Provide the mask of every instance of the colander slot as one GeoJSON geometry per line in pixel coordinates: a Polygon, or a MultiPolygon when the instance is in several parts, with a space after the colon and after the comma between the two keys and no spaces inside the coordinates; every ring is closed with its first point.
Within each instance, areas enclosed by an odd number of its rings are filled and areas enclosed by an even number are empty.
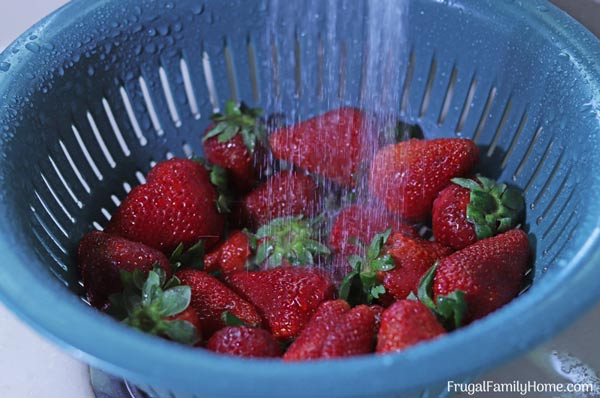
{"type": "Polygon", "coordinates": [[[569,217],[562,217],[565,211],[568,207],[568,205],[576,192],[575,188],[571,188],[570,191],[556,214],[550,219],[552,219],[550,223],[542,233],[541,240],[545,240],[549,236],[551,232],[555,232],[558,236],[563,229],[564,228],[554,228],[559,219],[563,218],[564,219],[569,220],[569,217]]]}
{"type": "MultiPolygon", "coordinates": [[[[325,52],[325,48],[323,40],[319,34],[317,42],[317,50],[316,75],[317,79],[316,81],[317,85],[316,90],[317,97],[320,99],[324,99],[324,86],[325,52]]],[[[363,83],[365,79],[364,75],[366,72],[366,62],[363,66],[363,83]]],[[[361,92],[362,95],[362,89],[361,92]]]]}
{"type": "Polygon", "coordinates": [[[260,100],[260,93],[258,73],[256,58],[256,53],[254,45],[249,37],[247,43],[248,61],[250,78],[253,98],[254,102],[258,103],[260,100]]]}
{"type": "Polygon", "coordinates": [[[184,153],[187,158],[192,158],[194,154],[193,148],[192,148],[190,144],[186,143],[185,142],[182,146],[182,149],[184,153]]]}
{"type": "Polygon", "coordinates": [[[30,206],[34,217],[39,226],[43,229],[45,233],[59,250],[64,254],[67,255],[68,251],[65,249],[60,241],[54,234],[48,226],[42,219],[35,208],[32,206],[30,206]]]}
{"type": "Polygon", "coordinates": [[[454,130],[457,132],[462,132],[464,128],[466,122],[472,105],[478,83],[477,77],[473,76],[470,84],[469,89],[461,114],[457,128],[454,130]]]}
{"type": "Polygon", "coordinates": [[[148,143],[147,139],[144,135],[141,128],[133,109],[131,101],[124,87],[120,85],[119,91],[129,119],[132,127],[136,136],[139,140],[140,146],[144,147],[148,143]]]}
{"type": "Polygon", "coordinates": [[[234,100],[236,103],[239,102],[239,98],[237,82],[237,76],[232,53],[231,48],[225,39],[224,54],[225,60],[228,79],[229,86],[230,90],[230,99],[234,100]]]}
{"type": "Polygon", "coordinates": [[[112,194],[111,196],[111,200],[112,200],[116,207],[119,207],[121,203],[121,201],[116,195],[112,194]]]}
{"type": "Polygon", "coordinates": [[[401,104],[401,112],[406,114],[408,107],[409,98],[412,79],[413,77],[416,60],[416,56],[414,50],[411,51],[409,58],[409,64],[407,70],[406,77],[405,77],[402,97],[401,104]]]}
{"type": "Polygon", "coordinates": [[[54,251],[50,248],[46,242],[46,239],[43,238],[40,232],[37,231],[37,228],[32,228],[32,232],[37,239],[45,250],[45,254],[48,254],[57,265],[61,269],[66,272],[68,272],[68,267],[62,259],[58,258],[54,251]]]}
{"type": "Polygon", "coordinates": [[[186,60],[182,57],[180,60],[180,67],[183,80],[184,87],[189,106],[194,119],[199,120],[201,116],[199,109],[198,102],[196,98],[194,89],[190,73],[186,60]]]}
{"type": "Polygon", "coordinates": [[[483,130],[490,115],[490,110],[497,93],[497,89],[494,85],[490,90],[483,110],[481,115],[474,135],[472,139],[475,143],[477,143],[483,130]]]}
{"type": "Polygon", "coordinates": [[[144,184],[146,183],[146,179],[144,175],[141,171],[140,172],[139,170],[135,172],[135,175],[140,184],[144,184]]]}
{"type": "Polygon", "coordinates": [[[71,188],[71,187],[67,182],[57,165],[53,158],[51,156],[47,156],[55,172],[59,178],[59,179],[65,188],[67,192],[74,202],[80,209],[83,208],[83,203],[80,201],[71,188]]]}
{"type": "Polygon", "coordinates": [[[426,114],[430,103],[434,81],[437,70],[437,60],[434,54],[431,62],[429,71],[425,90],[421,104],[419,116],[422,117],[426,114]]]}
{"type": "Polygon", "coordinates": [[[39,191],[35,190],[34,194],[36,198],[41,205],[44,210],[58,229],[67,239],[70,237],[68,232],[67,231],[61,224],[58,219],[53,212],[42,198],[38,192],[39,191]]]}
{"type": "Polygon", "coordinates": [[[273,88],[274,92],[273,93],[275,100],[279,100],[280,96],[280,71],[278,49],[277,44],[274,38],[271,42],[271,52],[272,68],[273,88]]]}
{"type": "Polygon", "coordinates": [[[63,203],[60,199],[55,191],[52,187],[43,173],[40,173],[41,178],[46,188],[58,205],[69,221],[74,224],[76,220],[75,219],[71,214],[63,203]]]}
{"type": "Polygon", "coordinates": [[[116,163],[105,142],[91,113],[86,111],[86,116],[91,128],[94,135],[102,152],[108,163],[111,168],[116,168],[116,163]]]}
{"type": "Polygon", "coordinates": [[[518,125],[517,130],[512,139],[508,149],[501,163],[501,169],[505,169],[512,154],[516,146],[516,143],[519,142],[520,137],[523,131],[527,121],[528,115],[527,111],[525,111],[522,116],[518,125]]]}
{"type": "Polygon", "coordinates": [[[456,85],[458,75],[458,71],[456,67],[457,66],[453,66],[450,79],[449,85],[447,90],[445,96],[440,115],[438,121],[438,126],[442,126],[444,123],[449,112],[454,92],[456,85]]]}
{"type": "Polygon", "coordinates": [[[101,208],[101,212],[105,218],[109,221],[111,220],[112,216],[110,212],[105,208],[101,208]]]}
{"type": "Polygon", "coordinates": [[[59,140],[59,145],[61,148],[68,162],[84,189],[88,194],[92,192],[88,184],[78,168],[75,164],[68,150],[62,140],[59,140]]]}
{"type": "Polygon", "coordinates": [[[102,103],[104,110],[112,129],[116,139],[124,155],[128,158],[131,154],[131,152],[116,120],[107,99],[102,97],[102,103]]]}
{"type": "Polygon", "coordinates": [[[90,167],[96,176],[99,181],[103,181],[103,176],[91,155],[87,147],[81,137],[79,131],[76,126],[72,124],[71,129],[82,152],[90,167]]]}
{"type": "Polygon", "coordinates": [[[132,189],[131,185],[127,182],[126,181],[122,183],[123,188],[126,194],[128,194],[131,190],[132,189]]]}
{"type": "Polygon", "coordinates": [[[205,51],[203,51],[202,56],[202,62],[204,74],[205,79],[209,95],[209,99],[212,106],[214,112],[219,112],[219,100],[213,73],[210,60],[209,54],[205,51]]]}
{"type": "Polygon", "coordinates": [[[535,199],[531,202],[534,209],[539,203],[539,202],[551,185],[561,167],[562,157],[563,159],[564,150],[559,149],[558,157],[556,160],[551,173],[546,180],[543,186],[537,193],[535,199]]]}
{"type": "Polygon", "coordinates": [[[340,45],[340,75],[338,95],[340,99],[343,99],[345,95],[347,80],[347,45],[346,41],[342,41],[340,45]]]}
{"type": "Polygon", "coordinates": [[[138,80],[149,115],[153,126],[155,130],[157,135],[160,136],[164,135],[164,131],[162,127],[157,113],[146,82],[143,76],[140,76],[138,80]]]}
{"type": "Polygon", "coordinates": [[[92,225],[95,229],[99,231],[103,231],[104,229],[104,227],[102,225],[95,221],[94,222],[93,220],[92,225]]]}
{"type": "Polygon", "coordinates": [[[295,94],[299,99],[302,95],[302,71],[301,46],[297,31],[294,36],[294,72],[295,90],[295,94]]]}
{"type": "Polygon", "coordinates": [[[541,159],[537,164],[534,172],[527,184],[523,190],[523,194],[527,194],[530,189],[537,178],[544,165],[548,158],[554,144],[554,141],[550,141],[550,142],[547,146],[541,159]]]}
{"type": "Polygon", "coordinates": [[[172,89],[166,72],[163,66],[159,66],[159,75],[162,87],[166,100],[169,112],[172,120],[174,124],[177,128],[181,127],[182,123],[181,118],[178,111],[176,106],[172,89]]]}
{"type": "Polygon", "coordinates": [[[532,140],[530,141],[524,157],[520,161],[519,165],[515,171],[513,179],[518,178],[526,165],[528,160],[534,149],[542,131],[543,127],[539,126],[537,129],[532,140]]]}
{"type": "Polygon", "coordinates": [[[512,108],[513,104],[512,98],[509,99],[503,113],[500,123],[497,128],[491,143],[489,146],[487,153],[487,157],[492,157],[493,154],[507,122],[512,108]]]}
{"type": "Polygon", "coordinates": [[[573,167],[569,164],[568,170],[565,174],[560,184],[551,199],[547,206],[546,206],[540,215],[544,220],[550,211],[555,206],[557,201],[565,187],[567,182],[570,178],[570,175],[573,167]]]}
{"type": "Polygon", "coordinates": [[[552,251],[554,252],[551,257],[547,259],[547,264],[552,264],[559,254],[563,252],[563,250],[567,243],[572,239],[573,235],[577,229],[579,220],[573,218],[573,219],[569,220],[570,223],[573,224],[568,231],[570,231],[566,234],[567,238],[563,239],[559,242],[557,242],[558,238],[562,235],[557,235],[554,241],[547,246],[551,249],[544,250],[542,253],[542,256],[546,256],[552,251]]]}

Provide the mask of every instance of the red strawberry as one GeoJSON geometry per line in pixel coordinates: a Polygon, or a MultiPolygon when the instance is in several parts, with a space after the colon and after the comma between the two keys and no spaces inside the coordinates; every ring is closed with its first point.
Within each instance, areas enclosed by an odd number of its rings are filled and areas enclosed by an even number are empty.
{"type": "Polygon", "coordinates": [[[457,291],[464,292],[467,305],[467,322],[481,318],[505,305],[518,295],[523,285],[524,275],[529,266],[530,250],[527,234],[521,230],[512,230],[494,237],[481,240],[468,247],[440,260],[437,266],[433,283],[433,290],[436,300],[457,291]]]}
{"type": "Polygon", "coordinates": [[[391,215],[384,209],[369,208],[369,207],[357,205],[352,205],[342,210],[334,221],[329,238],[329,245],[335,253],[340,253],[346,256],[360,253],[360,248],[348,240],[354,238],[364,242],[370,242],[376,234],[385,230],[391,227],[393,232],[398,232],[410,236],[416,237],[418,235],[414,228],[391,215]]]}
{"type": "Polygon", "coordinates": [[[266,322],[272,334],[279,340],[285,341],[295,338],[309,320],[321,302],[333,297],[335,290],[329,278],[320,271],[314,268],[289,267],[289,266],[264,271],[235,273],[227,276],[227,281],[230,286],[243,297],[256,306],[266,322]]]}
{"type": "Polygon", "coordinates": [[[318,198],[317,187],[312,177],[293,171],[284,171],[275,175],[243,198],[239,210],[239,217],[253,227],[257,227],[268,223],[273,219],[286,216],[305,215],[310,216],[316,213],[318,205],[318,198]]]}
{"type": "Polygon", "coordinates": [[[217,211],[215,203],[218,196],[210,181],[208,174],[201,164],[191,160],[173,159],[159,164],[149,173],[150,181],[133,189],[122,203],[113,216],[106,231],[142,243],[169,254],[181,243],[188,249],[202,239],[207,250],[219,240],[224,228],[224,218],[217,211]]]}
{"type": "Polygon", "coordinates": [[[377,343],[376,352],[380,353],[403,350],[418,343],[438,337],[446,333],[444,329],[435,316],[425,305],[418,301],[406,300],[402,300],[395,303],[385,311],[382,316],[380,328],[377,337],[377,343]]]}
{"type": "Polygon", "coordinates": [[[362,111],[352,108],[340,108],[289,127],[282,128],[273,132],[269,138],[272,150],[276,158],[286,160],[313,173],[321,175],[341,185],[350,186],[354,185],[353,175],[357,173],[361,161],[364,157],[362,151],[361,136],[367,123],[365,116],[362,111]]]}
{"type": "Polygon", "coordinates": [[[265,129],[257,119],[262,114],[262,110],[249,108],[242,103],[239,107],[232,101],[228,101],[225,106],[225,115],[214,114],[210,117],[214,122],[205,131],[203,140],[205,157],[208,161],[227,170],[232,184],[237,192],[246,192],[258,181],[258,171],[255,165],[262,151],[260,141],[265,139],[266,134],[265,129]]]}
{"type": "Polygon", "coordinates": [[[229,235],[228,239],[220,244],[204,257],[204,267],[207,272],[212,272],[218,270],[228,273],[239,272],[244,271],[246,263],[251,255],[250,240],[244,232],[240,231],[234,231],[229,235]]]}
{"type": "Polygon", "coordinates": [[[371,305],[369,307],[373,313],[375,318],[374,333],[376,336],[378,332],[380,327],[382,317],[385,310],[385,308],[379,305],[371,305]]]}
{"type": "Polygon", "coordinates": [[[416,294],[418,288],[419,282],[423,276],[437,260],[450,254],[450,249],[441,247],[441,245],[418,238],[410,238],[402,234],[397,233],[390,236],[384,248],[384,252],[391,255],[395,263],[395,268],[385,272],[380,272],[379,276],[382,280],[387,294],[391,295],[394,299],[399,300],[405,299],[412,292],[416,294]]]}
{"type": "Polygon", "coordinates": [[[256,328],[252,328],[245,326],[228,326],[216,332],[208,341],[206,348],[218,353],[246,357],[278,357],[282,355],[281,347],[271,334],[267,330],[256,328]]]}
{"type": "Polygon", "coordinates": [[[180,280],[183,285],[191,286],[191,305],[197,312],[203,327],[203,335],[210,336],[216,331],[226,326],[225,321],[221,318],[226,311],[231,313],[248,325],[257,326],[262,325],[262,320],[255,307],[247,301],[242,298],[217,279],[202,271],[194,270],[184,270],[178,272],[176,275],[180,280]]]}
{"type": "Polygon", "coordinates": [[[452,178],[468,175],[479,160],[479,150],[472,140],[464,139],[445,139],[423,140],[412,139],[407,141],[385,147],[376,154],[371,166],[369,181],[370,189],[375,196],[384,202],[389,210],[411,221],[423,221],[427,219],[431,212],[433,202],[438,193],[449,184],[452,178]]]}
{"type": "Polygon", "coordinates": [[[452,183],[439,193],[433,204],[432,219],[433,233],[437,241],[457,249],[461,249],[470,245],[481,239],[487,238],[514,228],[518,222],[524,206],[524,200],[518,190],[508,187],[504,184],[497,184],[492,180],[480,176],[477,180],[461,179],[457,178],[452,180],[452,183]]]}
{"type": "Polygon", "coordinates": [[[170,271],[169,261],[164,254],[141,243],[133,242],[118,236],[98,231],[94,231],[84,236],[79,243],[78,250],[78,262],[87,296],[92,306],[99,308],[107,307],[109,295],[122,291],[123,287],[121,282],[120,271],[132,272],[137,269],[146,273],[152,270],[156,263],[169,275],[170,271]]]}
{"type": "Polygon", "coordinates": [[[199,316],[197,312],[193,307],[189,306],[182,312],[178,314],[171,316],[165,319],[172,321],[176,320],[189,322],[191,324],[195,327],[198,333],[199,337],[199,341],[202,341],[202,325],[199,316]]]}
{"type": "Polygon", "coordinates": [[[342,357],[365,354],[373,351],[373,333],[375,326],[375,314],[370,308],[364,305],[360,305],[351,309],[347,302],[343,300],[335,300],[322,303],[316,312],[297,339],[292,344],[284,356],[284,360],[290,361],[342,357]]]}

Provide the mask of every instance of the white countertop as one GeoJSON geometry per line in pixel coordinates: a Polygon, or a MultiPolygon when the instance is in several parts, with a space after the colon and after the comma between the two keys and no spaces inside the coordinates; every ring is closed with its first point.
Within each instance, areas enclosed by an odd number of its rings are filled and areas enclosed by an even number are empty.
{"type": "MultiPolygon", "coordinates": [[[[68,356],[37,335],[10,313],[0,303],[0,398],[94,398],[89,382],[89,374],[87,366],[68,356]]],[[[556,350],[574,355],[593,368],[600,369],[600,340],[598,332],[600,328],[600,304],[561,335],[543,346],[539,352],[549,352],[556,350]]],[[[0,50],[8,45],[22,32],[42,17],[63,4],[65,0],[28,0],[12,1],[4,0],[1,7],[0,18],[0,50]]],[[[530,377],[535,377],[537,381],[544,376],[543,372],[536,368],[530,360],[531,355],[516,360],[488,374],[484,378],[500,381],[526,380],[530,377]]],[[[586,8],[593,2],[565,0],[555,0],[567,4],[569,8],[577,8],[578,3],[586,8]]],[[[600,20],[597,12],[595,17],[587,11],[582,13],[583,19],[600,20]]]]}

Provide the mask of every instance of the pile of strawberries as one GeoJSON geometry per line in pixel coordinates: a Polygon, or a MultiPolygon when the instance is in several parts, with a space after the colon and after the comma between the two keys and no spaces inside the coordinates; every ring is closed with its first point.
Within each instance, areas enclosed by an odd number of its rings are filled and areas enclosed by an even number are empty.
{"type": "Polygon", "coordinates": [[[341,108],[291,126],[269,126],[262,118],[260,110],[229,102],[199,139],[203,142],[205,159],[173,159],[157,164],[148,174],[145,184],[135,187],[123,201],[104,231],[92,231],[81,239],[78,249],[78,260],[89,303],[128,325],[163,338],[225,354],[252,357],[279,357],[292,361],[398,351],[457,329],[491,313],[515,298],[523,287],[530,262],[528,235],[519,228],[525,202],[517,190],[475,174],[479,158],[479,148],[469,139],[411,139],[392,142],[370,151],[365,138],[381,135],[372,115],[355,108],[341,108]],[[433,239],[425,239],[416,231],[432,231],[433,239]]]}

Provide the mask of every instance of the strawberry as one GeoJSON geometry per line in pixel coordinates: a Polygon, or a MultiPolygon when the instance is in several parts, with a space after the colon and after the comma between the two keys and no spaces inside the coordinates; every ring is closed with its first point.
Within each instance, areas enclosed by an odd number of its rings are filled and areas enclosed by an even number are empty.
{"type": "Polygon", "coordinates": [[[391,215],[384,209],[378,209],[371,207],[357,205],[353,205],[343,209],[338,215],[335,220],[332,227],[328,243],[330,247],[335,253],[339,253],[345,256],[356,254],[360,254],[360,250],[358,246],[348,240],[352,238],[357,239],[363,242],[370,242],[377,233],[385,230],[391,227],[393,232],[399,232],[414,237],[419,236],[414,228],[391,215]]]}
{"type": "Polygon", "coordinates": [[[374,326],[374,335],[376,336],[379,330],[381,324],[381,320],[383,313],[385,310],[385,308],[379,305],[372,305],[368,307],[373,311],[375,321],[374,326]]]}
{"type": "Polygon", "coordinates": [[[127,271],[132,272],[137,269],[146,273],[152,270],[156,263],[170,276],[170,268],[169,261],[163,253],[141,243],[133,242],[118,236],[98,231],[94,231],[85,235],[79,243],[77,252],[78,262],[87,296],[92,306],[99,308],[106,308],[109,296],[122,290],[123,288],[120,277],[120,271],[127,271]]]}
{"type": "Polygon", "coordinates": [[[416,222],[427,220],[431,212],[433,202],[437,194],[450,183],[451,178],[469,175],[479,159],[479,150],[473,141],[466,139],[445,139],[423,140],[411,140],[384,147],[375,156],[371,165],[369,184],[371,192],[378,198],[383,201],[390,211],[399,215],[403,218],[416,222]]]}
{"type": "Polygon", "coordinates": [[[237,192],[247,192],[258,180],[258,171],[255,165],[261,151],[261,142],[266,138],[266,129],[257,118],[263,113],[261,109],[253,109],[246,106],[242,103],[239,107],[232,101],[228,101],[225,105],[225,114],[214,113],[210,118],[213,122],[205,131],[203,141],[205,158],[210,162],[227,170],[231,183],[237,192]]]}
{"type": "Polygon", "coordinates": [[[436,243],[424,240],[420,238],[411,238],[397,233],[390,236],[384,248],[384,252],[392,256],[395,264],[394,268],[386,272],[381,272],[379,276],[382,280],[386,293],[390,295],[396,300],[405,299],[412,292],[417,293],[419,282],[423,276],[437,260],[450,254],[451,250],[436,243]]]}
{"type": "Polygon", "coordinates": [[[343,357],[370,353],[373,349],[373,333],[375,326],[375,315],[368,306],[362,305],[352,308],[343,300],[334,300],[322,303],[297,339],[293,342],[284,356],[284,360],[292,361],[325,358],[343,357]]]}
{"type": "Polygon", "coordinates": [[[364,157],[361,141],[361,136],[367,123],[363,112],[354,108],[340,108],[291,126],[278,129],[270,135],[269,140],[274,156],[279,159],[283,159],[308,171],[322,176],[344,186],[354,186],[354,176],[358,171],[360,163],[364,157]]]}
{"type": "Polygon", "coordinates": [[[329,248],[315,239],[319,235],[318,227],[320,223],[320,218],[306,220],[302,215],[293,217],[284,217],[275,219],[258,229],[256,233],[252,235],[252,245],[256,250],[255,264],[269,268],[278,267],[283,264],[304,266],[316,264],[319,257],[329,256],[330,252],[329,248]]]}
{"type": "Polygon", "coordinates": [[[191,247],[202,239],[206,249],[212,248],[223,234],[224,218],[217,211],[215,204],[219,196],[211,184],[209,175],[202,165],[191,160],[173,159],[159,164],[149,173],[150,181],[133,189],[121,204],[111,219],[106,231],[149,246],[170,255],[181,242],[186,247],[191,247]]]}
{"type": "Polygon", "coordinates": [[[424,278],[419,294],[420,299],[427,304],[430,308],[439,307],[440,303],[447,304],[448,300],[456,300],[462,296],[466,302],[467,313],[463,321],[467,323],[483,317],[506,304],[518,295],[523,285],[525,273],[529,266],[530,250],[527,234],[521,230],[514,229],[494,237],[481,240],[440,260],[424,278]]]}
{"type": "Polygon", "coordinates": [[[147,333],[167,338],[174,341],[189,345],[195,345],[201,341],[201,335],[202,328],[198,314],[190,305],[191,297],[191,290],[189,286],[181,286],[177,277],[167,280],[165,271],[158,266],[146,274],[137,268],[134,272],[121,271],[121,276],[123,291],[110,296],[111,305],[108,311],[111,315],[127,325],[147,333]]]}
{"type": "Polygon", "coordinates": [[[203,327],[203,335],[210,336],[216,331],[226,326],[226,322],[222,318],[224,312],[230,312],[247,324],[253,326],[258,326],[262,325],[262,319],[257,310],[252,304],[242,298],[217,279],[203,271],[195,270],[184,270],[176,273],[182,284],[191,287],[191,305],[197,312],[203,327]]]}
{"type": "Polygon", "coordinates": [[[238,211],[238,217],[253,227],[264,225],[276,218],[288,216],[305,215],[310,216],[316,213],[318,206],[318,198],[317,187],[312,177],[293,171],[283,171],[273,176],[243,198],[238,211]]]}
{"type": "Polygon", "coordinates": [[[280,345],[269,332],[263,329],[247,327],[248,326],[228,326],[216,332],[208,341],[206,348],[218,353],[246,357],[279,357],[282,353],[280,345]]]}
{"type": "Polygon", "coordinates": [[[287,266],[271,269],[266,271],[244,272],[227,275],[226,279],[229,285],[235,291],[255,305],[265,320],[271,333],[280,341],[285,341],[295,338],[309,320],[321,302],[333,297],[335,290],[329,278],[317,269],[309,267],[304,268],[287,266]]]}
{"type": "Polygon", "coordinates": [[[249,258],[252,254],[250,243],[250,239],[243,231],[232,231],[226,241],[220,244],[204,257],[204,267],[207,272],[212,272],[220,270],[226,273],[240,272],[244,270],[249,258]]]}
{"type": "Polygon", "coordinates": [[[458,178],[452,179],[452,183],[439,193],[433,204],[432,217],[432,225],[433,233],[437,241],[458,250],[473,244],[478,240],[491,237],[514,228],[517,224],[524,208],[524,199],[518,190],[508,187],[504,184],[498,184],[493,180],[483,177],[479,177],[475,180],[458,178]]]}
{"type": "Polygon", "coordinates": [[[446,333],[444,329],[435,316],[425,305],[418,301],[406,300],[399,300],[383,312],[380,328],[377,337],[377,341],[376,352],[381,353],[404,350],[409,347],[424,341],[436,338],[446,333]]]}

